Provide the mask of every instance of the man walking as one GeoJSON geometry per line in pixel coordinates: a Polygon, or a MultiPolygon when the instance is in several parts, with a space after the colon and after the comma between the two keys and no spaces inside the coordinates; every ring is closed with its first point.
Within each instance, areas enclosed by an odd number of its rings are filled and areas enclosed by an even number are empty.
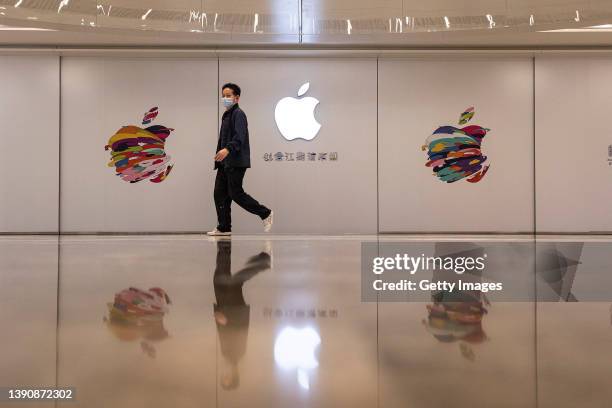
{"type": "Polygon", "coordinates": [[[240,86],[232,83],[228,83],[222,86],[222,101],[226,109],[223,115],[216,152],[214,168],[217,172],[214,190],[214,198],[218,221],[217,227],[206,234],[211,236],[224,235],[231,235],[231,202],[234,201],[245,210],[260,217],[263,221],[265,232],[269,232],[272,225],[272,210],[261,204],[243,190],[242,183],[246,171],[250,166],[250,152],[248,126],[246,114],[240,108],[238,104],[241,92],[240,86]]]}

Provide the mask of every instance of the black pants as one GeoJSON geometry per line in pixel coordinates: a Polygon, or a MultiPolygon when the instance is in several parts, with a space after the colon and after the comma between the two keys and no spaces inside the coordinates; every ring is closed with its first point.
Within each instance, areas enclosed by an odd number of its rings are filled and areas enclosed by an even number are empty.
{"type": "Polygon", "coordinates": [[[242,183],[247,168],[241,167],[218,167],[217,172],[214,190],[214,198],[218,220],[217,230],[227,232],[231,231],[231,210],[230,206],[232,201],[236,202],[240,206],[248,212],[258,215],[262,220],[266,218],[270,215],[271,210],[261,204],[243,190],[242,183]]]}

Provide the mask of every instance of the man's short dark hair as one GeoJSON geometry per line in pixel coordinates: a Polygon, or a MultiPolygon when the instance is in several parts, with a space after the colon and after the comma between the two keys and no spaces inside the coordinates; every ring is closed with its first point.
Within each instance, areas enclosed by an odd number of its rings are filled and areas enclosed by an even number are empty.
{"type": "Polygon", "coordinates": [[[231,83],[227,83],[223,85],[221,89],[222,91],[226,88],[228,88],[232,90],[234,95],[236,96],[240,96],[241,94],[241,89],[237,84],[231,83]]]}

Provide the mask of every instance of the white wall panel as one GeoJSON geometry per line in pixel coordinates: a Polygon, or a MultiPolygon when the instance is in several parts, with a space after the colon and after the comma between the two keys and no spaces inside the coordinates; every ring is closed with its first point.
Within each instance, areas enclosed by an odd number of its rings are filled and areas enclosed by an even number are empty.
{"type": "Polygon", "coordinates": [[[612,215],[608,204],[612,201],[612,155],[608,148],[612,143],[612,134],[610,130],[610,117],[612,110],[612,57],[537,57],[536,62],[536,145],[537,230],[543,232],[612,232],[612,215]]]}
{"type": "Polygon", "coordinates": [[[449,58],[413,59],[380,59],[379,64],[379,209],[381,232],[525,232],[533,230],[533,63],[531,58],[449,58]],[[421,148],[427,138],[440,126],[449,125],[457,127],[460,115],[467,107],[475,107],[475,116],[467,125],[478,125],[490,129],[482,143],[482,151],[490,165],[488,173],[477,183],[469,183],[465,179],[450,183],[443,182],[433,175],[432,167],[426,167],[427,155],[421,148]]]}
{"type": "Polygon", "coordinates": [[[69,57],[62,59],[62,156],[61,231],[202,231],[215,224],[211,164],[217,137],[218,94],[217,89],[217,61],[202,59],[119,59],[69,57]],[[116,176],[114,167],[107,167],[111,152],[104,149],[110,137],[124,125],[141,125],[144,112],[156,105],[159,109],[159,115],[152,123],[175,129],[166,140],[165,151],[175,165],[168,176],[162,183],[152,183],[147,179],[132,184],[116,176]]]}
{"type": "MultiPolygon", "coordinates": [[[[376,227],[376,59],[257,59],[220,59],[220,84],[233,81],[242,87],[242,94],[239,104],[248,117],[252,168],[246,172],[244,185],[246,191],[263,204],[273,209],[275,221],[273,231],[281,233],[375,233],[376,227]],[[309,141],[298,139],[287,141],[281,134],[275,123],[275,105],[283,97],[297,97],[298,89],[306,82],[310,83],[309,89],[302,97],[316,97],[320,102],[315,111],[315,116],[321,127],[315,138],[309,141]],[[264,161],[264,153],[287,153],[310,152],[317,153],[317,161],[264,161]],[[338,161],[318,161],[318,153],[338,152],[338,161]]],[[[261,220],[232,203],[233,232],[258,232],[262,230],[261,220]]]]}
{"type": "Polygon", "coordinates": [[[57,232],[58,217],[59,91],[59,56],[0,56],[0,86],[2,90],[0,98],[0,120],[2,127],[0,138],[3,171],[0,180],[0,232],[57,232]]]}

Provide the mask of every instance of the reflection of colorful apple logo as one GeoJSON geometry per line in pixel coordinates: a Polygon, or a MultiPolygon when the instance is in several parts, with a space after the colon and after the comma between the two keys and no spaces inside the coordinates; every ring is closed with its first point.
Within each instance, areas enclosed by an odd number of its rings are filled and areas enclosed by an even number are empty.
{"type": "Polygon", "coordinates": [[[132,286],[115,294],[113,303],[107,303],[108,311],[108,317],[104,316],[104,321],[111,332],[119,339],[123,341],[135,341],[139,340],[142,351],[150,357],[155,359],[156,353],[155,343],[168,338],[169,334],[164,325],[163,318],[169,311],[168,305],[172,303],[168,295],[162,288],[154,287],[146,291],[132,286]]]}
{"type": "MultiPolygon", "coordinates": [[[[319,102],[316,98],[310,97],[298,98],[286,97],[277,102],[275,109],[275,120],[278,128],[285,139],[290,140],[299,139],[312,140],[317,134],[321,126],[316,120],[314,114],[315,108],[319,102]]],[[[308,91],[310,83],[306,82],[300,87],[297,96],[300,97],[308,91]]]]}
{"type": "MultiPolygon", "coordinates": [[[[117,175],[125,181],[132,183],[147,179],[154,183],[159,183],[165,180],[173,167],[170,163],[170,156],[166,155],[165,148],[165,141],[174,129],[159,125],[153,125],[143,128],[131,125],[120,128],[109,140],[104,150],[111,150],[111,160],[108,164],[109,167],[115,167],[117,175]]],[[[158,116],[158,108],[154,107],[145,113],[142,122],[143,126],[149,124],[158,116]]]]}
{"type": "MultiPolygon", "coordinates": [[[[489,165],[483,166],[483,164],[488,158],[481,153],[481,144],[489,129],[476,125],[471,125],[460,128],[452,126],[442,126],[435,130],[422,147],[422,150],[428,150],[428,160],[425,166],[433,168],[434,173],[442,182],[451,183],[466,178],[468,182],[475,183],[481,180],[488,170],[489,165]]],[[[464,125],[474,117],[474,108],[470,107],[460,115],[459,125],[464,125]]]]}

